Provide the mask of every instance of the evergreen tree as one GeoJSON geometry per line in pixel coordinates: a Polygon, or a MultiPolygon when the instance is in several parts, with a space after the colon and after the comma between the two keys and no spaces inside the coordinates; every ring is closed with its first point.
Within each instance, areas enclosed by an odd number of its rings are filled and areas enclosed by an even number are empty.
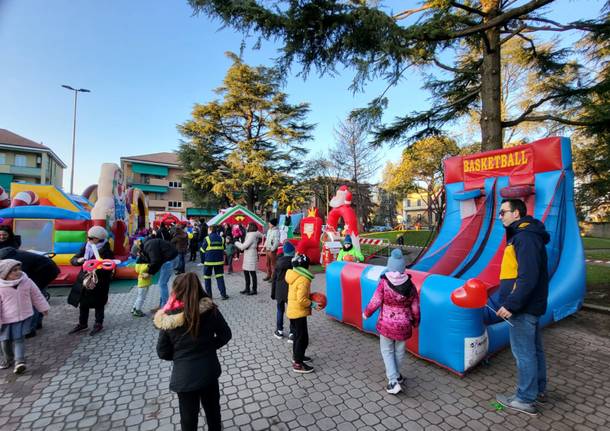
{"type": "Polygon", "coordinates": [[[338,65],[354,67],[357,73],[351,88],[360,90],[367,80],[383,77],[392,86],[400,82],[412,67],[424,67],[440,73],[428,75],[423,86],[433,95],[432,108],[408,114],[387,125],[381,125],[381,116],[388,102],[384,94],[376,98],[367,107],[353,112],[357,119],[376,125],[375,143],[414,142],[426,136],[440,134],[443,127],[474,110],[479,111],[482,150],[502,148],[503,129],[512,128],[522,123],[547,121],[570,126],[595,126],[600,124],[600,118],[582,117],[585,99],[603,83],[594,77],[580,62],[584,47],[541,49],[536,35],[577,34],[581,37],[606,37],[609,25],[607,12],[603,12],[598,19],[560,23],[547,18],[545,6],[552,4],[554,0],[424,0],[418,8],[392,13],[379,1],[349,0],[278,1],[266,8],[262,1],[188,0],[195,11],[206,13],[245,33],[256,32],[266,38],[278,39],[283,42],[279,66],[285,70],[294,62],[300,63],[305,76],[313,66],[323,73],[334,73],[338,65]],[[515,114],[503,116],[501,98],[502,47],[516,37],[528,42],[526,67],[535,72],[541,85],[537,97],[515,114]],[[411,16],[418,20],[407,21],[411,16]]]}
{"type": "Polygon", "coordinates": [[[184,180],[189,196],[198,195],[200,200],[210,193],[220,200],[231,204],[244,203],[253,211],[256,201],[266,205],[275,199],[290,201],[299,195],[292,175],[296,173],[307,150],[301,145],[309,139],[313,126],[304,121],[309,109],[306,103],[294,105],[288,103],[286,94],[281,91],[281,76],[276,69],[263,67],[252,67],[245,64],[235,54],[227,53],[233,62],[224,79],[223,85],[215,91],[222,98],[205,104],[195,104],[191,119],[177,127],[186,140],[181,144],[179,151],[180,160],[184,163],[184,180]]]}

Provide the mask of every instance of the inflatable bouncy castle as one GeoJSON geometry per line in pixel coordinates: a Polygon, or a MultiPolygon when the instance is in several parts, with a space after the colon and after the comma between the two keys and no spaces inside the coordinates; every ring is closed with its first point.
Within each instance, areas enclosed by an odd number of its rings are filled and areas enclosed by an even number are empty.
{"type": "MultiPolygon", "coordinates": [[[[455,305],[451,299],[452,293],[462,288],[468,279],[477,279],[483,284],[492,307],[497,308],[494,300],[499,282],[500,266],[505,246],[505,231],[498,214],[503,198],[520,198],[526,203],[528,214],[542,221],[551,237],[547,246],[549,278],[548,312],[539,320],[543,327],[576,312],[581,307],[585,292],[585,263],[573,199],[574,175],[572,169],[570,139],[554,137],[510,148],[448,159],[444,164],[446,203],[444,222],[436,239],[417,263],[408,270],[420,294],[421,323],[407,343],[407,349],[415,355],[438,364],[461,375],[482,360],[508,345],[508,323],[491,319],[485,308],[465,308],[455,305]]],[[[329,316],[365,331],[375,333],[377,313],[363,322],[361,315],[373,294],[384,267],[334,261],[327,269],[326,275],[328,304],[326,310],[329,316]]]]}

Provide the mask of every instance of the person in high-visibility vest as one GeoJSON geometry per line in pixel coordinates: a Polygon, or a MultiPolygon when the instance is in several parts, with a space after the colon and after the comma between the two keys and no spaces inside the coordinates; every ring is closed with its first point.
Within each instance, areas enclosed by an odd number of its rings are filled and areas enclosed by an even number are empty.
{"type": "Polygon", "coordinates": [[[229,299],[226,293],[224,278],[224,251],[225,245],[224,240],[220,235],[216,227],[209,226],[209,235],[204,239],[200,250],[204,259],[204,269],[203,274],[205,290],[211,299],[212,293],[211,281],[213,274],[217,281],[217,285],[223,300],[229,299]]]}

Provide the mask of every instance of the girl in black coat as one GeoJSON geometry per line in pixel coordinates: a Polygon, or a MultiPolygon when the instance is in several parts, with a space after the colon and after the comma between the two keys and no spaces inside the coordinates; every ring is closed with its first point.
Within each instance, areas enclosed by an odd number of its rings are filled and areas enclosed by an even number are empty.
{"type": "Polygon", "coordinates": [[[172,296],[164,308],[158,311],[154,318],[154,324],[160,331],[157,346],[157,352],[160,359],[174,361],[170,382],[170,390],[178,393],[182,431],[188,431],[197,429],[200,402],[204,410],[209,431],[221,430],[220,395],[218,379],[222,372],[216,351],[226,344],[232,337],[231,330],[217,307],[205,293],[197,275],[191,272],[176,276],[172,289],[172,296]]]}
{"type": "MultiPolygon", "coordinates": [[[[68,303],[74,306],[80,306],[79,323],[68,334],[74,334],[82,331],[88,329],[89,308],[95,308],[95,323],[90,335],[92,336],[99,332],[103,329],[104,314],[105,306],[108,301],[109,288],[113,273],[113,271],[99,269],[95,270],[98,280],[94,288],[90,290],[84,287],[83,283],[86,273],[82,268],[76,282],[73,286],[68,298],[68,303]]],[[[81,248],[78,254],[74,255],[70,261],[73,266],[82,266],[85,261],[91,259],[95,259],[95,250],[99,255],[100,259],[113,259],[114,256],[107,240],[107,232],[102,226],[94,226],[87,232],[88,240],[81,248]]]]}

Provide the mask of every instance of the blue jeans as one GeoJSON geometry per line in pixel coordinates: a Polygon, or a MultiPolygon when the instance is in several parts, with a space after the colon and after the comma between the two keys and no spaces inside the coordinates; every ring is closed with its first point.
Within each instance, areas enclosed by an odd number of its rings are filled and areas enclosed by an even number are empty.
{"type": "Polygon", "coordinates": [[[537,395],[545,392],[547,380],[545,356],[543,348],[538,316],[523,313],[511,316],[510,321],[514,326],[509,328],[509,332],[511,349],[516,361],[518,378],[516,397],[526,403],[533,403],[537,397],[537,395]]]}
{"type": "MultiPolygon", "coordinates": [[[[286,304],[286,302],[280,301],[278,302],[277,302],[276,325],[276,329],[279,331],[283,331],[284,316],[286,304]]],[[[294,334],[294,326],[292,320],[289,319],[290,323],[290,328],[289,332],[290,334],[294,334]]]]}
{"type": "Polygon", "coordinates": [[[405,345],[405,341],[397,341],[380,335],[380,348],[386,371],[386,375],[389,382],[396,382],[400,376],[399,367],[406,354],[405,345]]]}
{"type": "Polygon", "coordinates": [[[185,271],[185,254],[187,253],[181,253],[179,252],[177,256],[174,260],[173,263],[173,269],[180,273],[184,273],[185,271]]]}
{"type": "Polygon", "coordinates": [[[163,307],[167,301],[169,297],[169,289],[168,285],[173,269],[173,259],[164,263],[161,267],[159,273],[159,280],[160,298],[159,307],[163,307]]]}

